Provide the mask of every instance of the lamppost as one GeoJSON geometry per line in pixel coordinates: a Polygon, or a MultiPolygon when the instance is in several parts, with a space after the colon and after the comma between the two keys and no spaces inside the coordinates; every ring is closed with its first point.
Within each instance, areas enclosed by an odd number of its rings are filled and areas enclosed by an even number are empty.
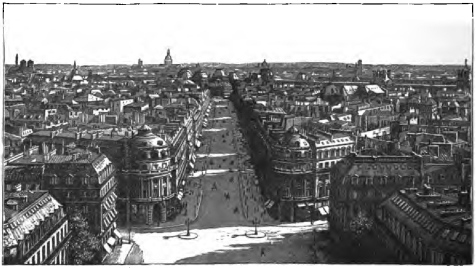
{"type": "Polygon", "coordinates": [[[255,235],[258,235],[257,227],[258,221],[256,217],[253,221],[253,223],[255,227],[255,235]]]}
{"type": "Polygon", "coordinates": [[[190,236],[190,220],[188,217],[186,221],[187,229],[187,234],[185,235],[190,236]]]}

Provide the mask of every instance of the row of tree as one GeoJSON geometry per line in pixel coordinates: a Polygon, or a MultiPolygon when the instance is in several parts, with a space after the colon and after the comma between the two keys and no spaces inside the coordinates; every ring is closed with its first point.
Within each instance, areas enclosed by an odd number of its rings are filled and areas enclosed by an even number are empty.
{"type": "Polygon", "coordinates": [[[75,208],[72,213],[69,214],[69,225],[71,232],[71,239],[69,242],[69,264],[76,265],[82,265],[101,264],[101,255],[100,248],[101,244],[99,239],[91,233],[87,219],[83,215],[79,209],[75,208]]]}

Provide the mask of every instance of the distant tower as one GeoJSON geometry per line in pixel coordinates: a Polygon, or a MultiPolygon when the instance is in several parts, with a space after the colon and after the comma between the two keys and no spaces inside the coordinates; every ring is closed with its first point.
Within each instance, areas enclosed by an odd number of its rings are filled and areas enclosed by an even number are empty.
{"type": "Polygon", "coordinates": [[[76,70],[76,61],[74,61],[73,69],[76,70]]]}
{"type": "Polygon", "coordinates": [[[26,68],[26,59],[25,61],[24,59],[20,61],[20,69],[22,69],[26,68]]]}
{"type": "Polygon", "coordinates": [[[171,66],[173,62],[172,58],[170,54],[170,49],[168,49],[167,52],[167,54],[165,58],[164,63],[167,66],[171,66]]]}
{"type": "Polygon", "coordinates": [[[141,68],[143,67],[143,62],[140,58],[138,61],[138,67],[141,68]]]}
{"type": "Polygon", "coordinates": [[[363,73],[362,66],[362,61],[363,60],[359,59],[356,65],[356,77],[361,78],[362,76],[362,71],[363,73]]]}
{"type": "Polygon", "coordinates": [[[270,67],[268,63],[267,64],[266,59],[264,59],[263,63],[261,65],[262,68],[269,68],[270,67]]]}
{"type": "Polygon", "coordinates": [[[16,54],[15,59],[15,66],[18,66],[18,54],[16,54]]]}
{"type": "Polygon", "coordinates": [[[30,59],[31,60],[28,60],[27,64],[27,68],[29,68],[33,69],[34,67],[34,61],[30,59]]]}
{"type": "Polygon", "coordinates": [[[467,92],[469,92],[471,87],[471,79],[472,81],[471,74],[471,68],[468,64],[468,60],[466,58],[465,60],[465,65],[463,69],[459,69],[457,72],[457,87],[467,92]]]}

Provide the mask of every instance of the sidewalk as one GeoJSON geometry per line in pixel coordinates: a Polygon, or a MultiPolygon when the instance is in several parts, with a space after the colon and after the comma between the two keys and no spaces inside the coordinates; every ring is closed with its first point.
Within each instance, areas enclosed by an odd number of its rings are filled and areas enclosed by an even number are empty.
{"type": "Polygon", "coordinates": [[[103,263],[107,265],[110,264],[120,264],[118,265],[127,264],[142,264],[143,260],[142,251],[137,244],[131,243],[133,244],[127,244],[117,245],[114,249],[112,253],[108,255],[103,263]]]}
{"type": "MultiPolygon", "coordinates": [[[[187,209],[185,209],[173,219],[168,220],[163,223],[161,222],[154,225],[136,225],[131,227],[131,231],[146,231],[166,229],[170,228],[183,227],[187,226],[185,223],[188,218],[192,222],[197,219],[200,208],[203,195],[200,184],[199,184],[194,181],[190,184],[193,186],[189,186],[187,191],[192,193],[185,195],[182,201],[187,203],[187,209]]],[[[121,231],[126,229],[124,227],[120,227],[121,231]]]]}

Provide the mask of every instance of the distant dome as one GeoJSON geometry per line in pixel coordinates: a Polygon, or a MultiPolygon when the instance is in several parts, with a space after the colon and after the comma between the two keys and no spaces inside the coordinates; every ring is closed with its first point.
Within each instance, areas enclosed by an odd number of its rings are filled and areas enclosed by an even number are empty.
{"type": "Polygon", "coordinates": [[[304,73],[301,72],[297,75],[296,80],[300,81],[304,81],[307,80],[307,75],[304,73]]]}
{"type": "Polygon", "coordinates": [[[148,126],[144,125],[138,130],[138,134],[134,137],[132,141],[135,146],[135,147],[139,148],[148,147],[163,147],[167,146],[167,144],[164,139],[163,139],[152,133],[152,129],[148,126]]]}
{"type": "Polygon", "coordinates": [[[287,131],[285,135],[281,140],[280,142],[282,146],[284,146],[288,148],[299,149],[309,149],[310,147],[308,141],[300,137],[298,129],[294,126],[287,131]]]}
{"type": "Polygon", "coordinates": [[[190,79],[192,76],[192,71],[188,68],[182,68],[178,73],[178,77],[183,79],[186,80],[190,79]]]}
{"type": "Polygon", "coordinates": [[[207,79],[208,77],[207,73],[201,70],[199,70],[195,72],[193,76],[194,78],[207,79]]]}
{"type": "Polygon", "coordinates": [[[81,81],[84,79],[79,75],[75,75],[72,79],[72,81],[81,81]]]}
{"type": "Polygon", "coordinates": [[[214,71],[216,72],[214,72],[212,77],[217,78],[222,78],[226,76],[224,70],[219,68],[214,71]]]}

